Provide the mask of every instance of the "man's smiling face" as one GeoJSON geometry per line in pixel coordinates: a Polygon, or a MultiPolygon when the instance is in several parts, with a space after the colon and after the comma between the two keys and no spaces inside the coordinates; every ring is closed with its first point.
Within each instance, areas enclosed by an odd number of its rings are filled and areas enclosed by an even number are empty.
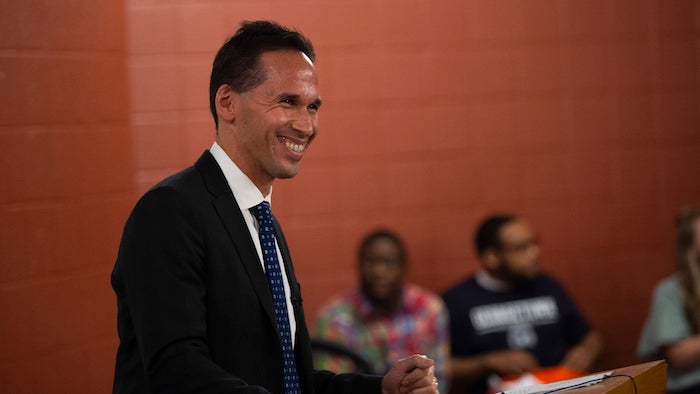
{"type": "Polygon", "coordinates": [[[223,147],[245,174],[261,189],[267,189],[275,178],[289,178],[298,174],[300,162],[307,148],[318,132],[318,112],[321,102],[318,90],[318,82],[315,68],[311,61],[302,53],[294,50],[277,50],[260,54],[260,63],[265,71],[266,77],[265,81],[251,90],[231,96],[235,115],[232,126],[233,137],[230,141],[236,145],[223,147]]]}

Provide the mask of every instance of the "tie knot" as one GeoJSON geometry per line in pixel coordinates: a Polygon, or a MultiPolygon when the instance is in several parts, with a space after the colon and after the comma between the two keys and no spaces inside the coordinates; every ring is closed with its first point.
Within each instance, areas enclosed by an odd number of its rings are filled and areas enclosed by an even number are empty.
{"type": "Polygon", "coordinates": [[[267,221],[271,221],[272,217],[269,202],[264,201],[259,204],[251,208],[250,207],[250,212],[255,216],[258,222],[267,221]]]}

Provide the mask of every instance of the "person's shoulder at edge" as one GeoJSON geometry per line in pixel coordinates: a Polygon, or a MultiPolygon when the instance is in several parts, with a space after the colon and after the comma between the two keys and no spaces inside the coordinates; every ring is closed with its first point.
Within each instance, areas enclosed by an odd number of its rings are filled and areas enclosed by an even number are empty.
{"type": "Polygon", "coordinates": [[[479,290],[480,288],[477,283],[474,274],[471,274],[459,281],[451,285],[439,295],[444,301],[449,302],[449,300],[455,298],[460,299],[467,295],[479,290]]]}
{"type": "Polygon", "coordinates": [[[674,273],[666,277],[665,277],[657,282],[654,288],[654,293],[678,293],[680,290],[680,279],[678,273],[674,273]]]}
{"type": "MultiPolygon", "coordinates": [[[[129,216],[132,219],[143,214],[151,215],[157,213],[153,211],[164,212],[181,207],[184,202],[191,200],[192,195],[197,193],[196,189],[190,186],[202,179],[192,165],[159,181],[153,185],[144,193],[140,196],[129,216]]],[[[197,204],[192,204],[194,208],[197,204]]]]}
{"type": "MultiPolygon", "coordinates": [[[[162,179],[153,185],[144,193],[140,196],[135,206],[136,210],[148,201],[154,199],[156,195],[161,196],[167,194],[184,196],[196,194],[200,189],[191,187],[192,185],[200,182],[203,184],[202,176],[195,166],[191,165],[162,179]]],[[[209,153],[206,150],[204,154],[209,153]]]]}
{"type": "Polygon", "coordinates": [[[554,287],[566,292],[566,284],[562,282],[562,280],[550,273],[546,272],[543,272],[532,280],[532,286],[550,287],[554,287]]]}
{"type": "Polygon", "coordinates": [[[429,309],[436,309],[436,310],[444,308],[444,302],[440,295],[432,291],[413,283],[406,283],[403,285],[405,296],[405,307],[409,309],[409,311],[413,310],[426,308],[429,309]]]}

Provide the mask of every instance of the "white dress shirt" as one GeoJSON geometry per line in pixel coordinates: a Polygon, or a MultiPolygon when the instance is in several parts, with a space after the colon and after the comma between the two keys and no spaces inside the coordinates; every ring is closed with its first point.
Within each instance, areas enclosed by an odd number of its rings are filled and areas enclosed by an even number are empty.
{"type": "MultiPolygon", "coordinates": [[[[255,207],[263,201],[266,201],[271,204],[271,197],[272,191],[265,197],[255,185],[239,168],[231,159],[215,140],[211,148],[210,152],[213,156],[222,170],[235,199],[239,206],[258,254],[263,272],[266,272],[259,236],[258,225],[257,221],[249,209],[255,207]]],[[[281,271],[283,276],[284,287],[292,340],[295,344],[296,323],[291,297],[290,287],[278,242],[276,242],[277,253],[281,271]]]]}

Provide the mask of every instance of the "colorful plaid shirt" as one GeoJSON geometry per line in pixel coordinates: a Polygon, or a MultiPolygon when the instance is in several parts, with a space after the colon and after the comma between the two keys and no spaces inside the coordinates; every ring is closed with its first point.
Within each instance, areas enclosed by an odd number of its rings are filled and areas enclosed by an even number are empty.
{"type": "MultiPolygon", "coordinates": [[[[407,284],[403,288],[400,308],[391,316],[378,316],[370,302],[358,289],[333,301],[321,310],[314,328],[314,337],[339,342],[357,351],[369,361],[377,373],[384,373],[398,360],[414,354],[423,354],[435,360],[435,374],[440,382],[441,392],[447,392],[447,366],[449,351],[448,314],[442,300],[437,296],[414,285],[407,284]]],[[[337,358],[318,353],[314,357],[314,368],[331,370],[337,372],[347,372],[351,366],[337,358]]]]}

